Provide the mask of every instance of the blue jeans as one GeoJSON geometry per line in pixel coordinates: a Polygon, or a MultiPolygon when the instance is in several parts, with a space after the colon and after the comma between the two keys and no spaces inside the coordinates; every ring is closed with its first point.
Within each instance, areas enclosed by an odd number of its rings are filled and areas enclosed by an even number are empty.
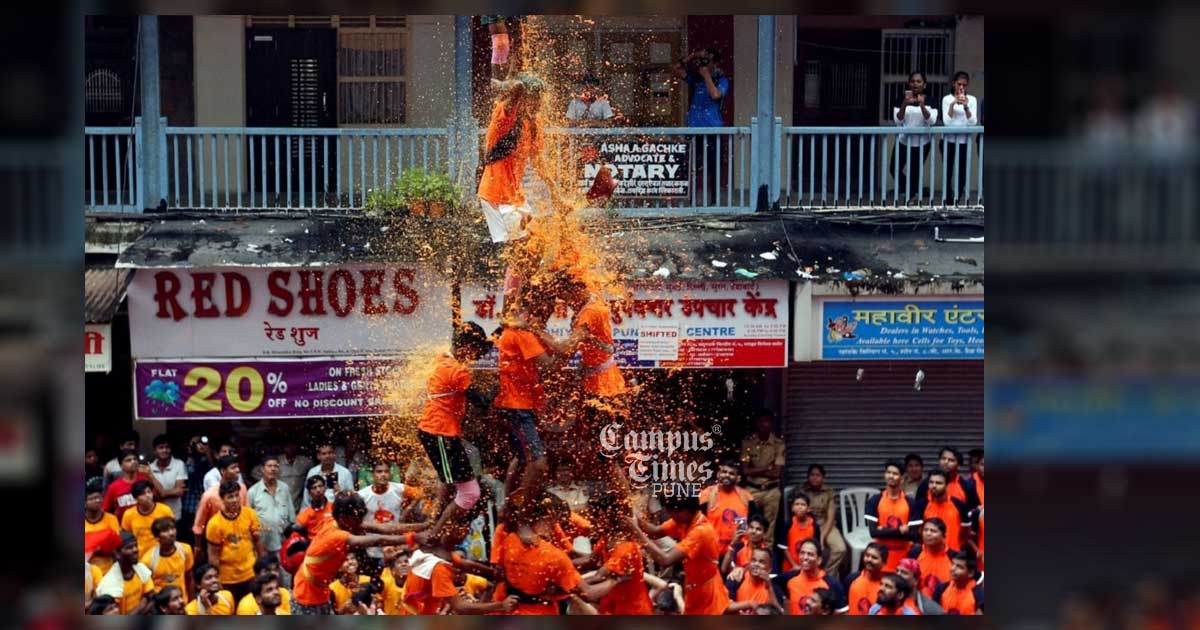
{"type": "Polygon", "coordinates": [[[545,447],[537,431],[536,422],[536,414],[531,410],[501,409],[500,413],[509,428],[509,442],[521,465],[525,463],[542,459],[545,455],[545,447]]]}

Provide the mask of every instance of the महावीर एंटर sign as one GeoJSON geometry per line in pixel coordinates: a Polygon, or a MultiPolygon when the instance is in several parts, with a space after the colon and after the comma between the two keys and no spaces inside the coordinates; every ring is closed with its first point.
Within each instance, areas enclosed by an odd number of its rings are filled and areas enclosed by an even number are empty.
{"type": "Polygon", "coordinates": [[[822,301],[821,359],[984,359],[985,303],[980,299],[959,300],[862,300],[852,301],[832,300],[822,301]]]}

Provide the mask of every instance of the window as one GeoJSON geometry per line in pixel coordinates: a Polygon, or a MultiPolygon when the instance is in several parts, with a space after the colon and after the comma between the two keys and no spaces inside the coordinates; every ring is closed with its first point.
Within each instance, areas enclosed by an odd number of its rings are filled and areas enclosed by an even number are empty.
{"type": "Polygon", "coordinates": [[[358,24],[342,17],[338,35],[337,67],[338,95],[338,124],[343,125],[397,125],[406,123],[406,83],[408,34],[402,19],[371,16],[369,26],[346,26],[347,23],[358,24]]]}
{"type": "Polygon", "coordinates": [[[121,82],[116,72],[105,68],[90,71],[85,81],[85,93],[86,113],[116,113],[122,111],[121,82]]]}
{"type": "Polygon", "coordinates": [[[890,124],[892,111],[895,102],[902,97],[907,84],[909,73],[918,70],[924,73],[927,79],[926,102],[938,106],[947,89],[953,70],[953,43],[950,29],[907,29],[903,30],[886,30],[882,31],[880,121],[884,124],[890,124]]]}

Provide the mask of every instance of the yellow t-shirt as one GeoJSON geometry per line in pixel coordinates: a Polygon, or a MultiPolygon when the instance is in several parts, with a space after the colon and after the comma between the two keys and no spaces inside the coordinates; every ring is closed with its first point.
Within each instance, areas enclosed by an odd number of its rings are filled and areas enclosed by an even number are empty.
{"type": "Polygon", "coordinates": [[[100,568],[93,564],[85,563],[85,584],[84,595],[85,601],[93,596],[98,585],[104,574],[100,568]]]}
{"type": "Polygon", "coordinates": [[[222,590],[217,593],[216,597],[217,601],[210,609],[203,613],[199,612],[199,604],[198,599],[193,600],[186,605],[185,611],[187,615],[198,615],[202,614],[211,615],[233,615],[233,595],[228,590],[222,590]]]}
{"type": "Polygon", "coordinates": [[[114,597],[122,615],[130,614],[137,609],[144,596],[154,593],[154,587],[148,568],[139,564],[134,567],[132,575],[128,580],[124,578],[119,565],[114,565],[101,579],[101,586],[97,587],[97,594],[109,595],[114,597]]]}
{"type": "Polygon", "coordinates": [[[141,562],[151,570],[155,591],[160,591],[167,586],[174,585],[181,589],[184,601],[188,601],[191,594],[187,591],[185,576],[192,571],[195,558],[191,546],[180,542],[175,542],[175,552],[168,556],[159,555],[159,546],[154,546],[141,557],[141,562]]]}
{"type": "Polygon", "coordinates": [[[166,517],[174,518],[174,513],[169,507],[162,503],[157,503],[149,515],[141,515],[136,505],[127,509],[121,517],[121,528],[133,534],[137,538],[139,558],[153,547],[157,541],[151,530],[152,523],[159,518],[166,517]]]}
{"type": "MultiPolygon", "coordinates": [[[[350,600],[354,593],[338,579],[330,584],[330,590],[333,594],[334,600],[334,612],[336,613],[342,609],[350,600]]],[[[357,582],[361,585],[370,582],[370,577],[364,575],[359,577],[357,582]]]]}
{"type": "Polygon", "coordinates": [[[206,541],[220,546],[218,563],[219,581],[224,585],[245,582],[255,577],[253,569],[256,558],[254,540],[260,529],[258,516],[252,508],[243,506],[235,519],[230,520],[221,511],[212,516],[206,527],[206,541]]]}
{"type": "MultiPolygon", "coordinates": [[[[99,523],[91,523],[84,519],[85,529],[85,541],[89,535],[98,535],[106,530],[110,530],[114,533],[119,536],[120,530],[120,524],[114,514],[104,512],[99,523]]],[[[94,554],[90,561],[94,565],[100,568],[102,574],[107,573],[115,561],[112,555],[106,555],[94,554]]]]}
{"type": "MultiPolygon", "coordinates": [[[[236,615],[258,615],[260,612],[260,607],[252,594],[246,594],[237,605],[236,615]]],[[[291,597],[289,592],[286,588],[280,587],[281,603],[276,610],[276,615],[291,615],[290,607],[291,597]]]]}
{"type": "Polygon", "coordinates": [[[397,584],[389,568],[385,568],[380,575],[383,586],[383,610],[386,615],[415,615],[419,614],[416,609],[404,603],[403,599],[405,592],[404,583],[397,584]]]}

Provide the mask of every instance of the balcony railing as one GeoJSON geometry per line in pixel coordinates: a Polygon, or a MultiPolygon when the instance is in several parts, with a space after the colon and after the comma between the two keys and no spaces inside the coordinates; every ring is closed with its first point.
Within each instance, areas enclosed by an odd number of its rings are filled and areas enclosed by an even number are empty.
{"type": "MultiPolygon", "coordinates": [[[[612,204],[621,212],[632,214],[742,213],[757,210],[762,190],[785,209],[818,211],[952,208],[983,209],[983,127],[936,128],[920,131],[888,127],[785,127],[777,120],[766,132],[758,125],[715,128],[555,128],[546,130],[546,145],[556,182],[573,181],[585,192],[601,163],[617,171],[618,188],[612,204]],[[893,165],[911,163],[912,177],[895,177],[893,165]],[[761,147],[778,158],[760,166],[761,147]],[[925,151],[916,146],[918,138],[928,138],[925,151]]],[[[140,162],[143,141],[139,122],[130,128],[87,128],[85,139],[85,206],[87,210],[133,212],[159,204],[142,198],[143,174],[156,174],[160,196],[169,208],[227,211],[351,211],[363,208],[370,191],[389,189],[403,171],[413,168],[451,172],[477,164],[453,145],[453,128],[334,129],[160,126],[158,168],[146,169],[140,162]]]]}

